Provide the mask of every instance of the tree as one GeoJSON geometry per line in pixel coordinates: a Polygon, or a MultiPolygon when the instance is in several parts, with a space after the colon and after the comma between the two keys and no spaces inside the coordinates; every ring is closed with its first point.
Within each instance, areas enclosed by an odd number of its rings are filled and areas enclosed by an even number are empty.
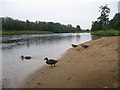
{"type": "Polygon", "coordinates": [[[112,20],[110,20],[109,27],[109,29],[113,29],[120,30],[120,13],[116,13],[112,20]]]}
{"type": "Polygon", "coordinates": [[[15,29],[14,26],[14,20],[12,18],[6,17],[5,19],[4,17],[3,28],[5,30],[14,30],[15,29]]]}
{"type": "Polygon", "coordinates": [[[100,8],[99,12],[100,10],[100,15],[97,19],[97,21],[94,21],[92,24],[92,28],[91,29],[92,31],[101,30],[105,30],[109,29],[109,20],[108,16],[109,18],[110,8],[109,9],[107,3],[105,6],[101,6],[98,8],[100,8]]]}
{"type": "Polygon", "coordinates": [[[76,29],[77,31],[81,31],[81,27],[78,25],[77,24],[76,29]]]}
{"type": "Polygon", "coordinates": [[[94,31],[98,30],[102,30],[102,23],[97,21],[93,22],[95,21],[92,22],[92,26],[91,30],[94,31]]]}
{"type": "Polygon", "coordinates": [[[11,18],[7,17],[6,18],[2,18],[2,30],[9,30],[9,31],[13,30],[20,31],[27,30],[31,31],[29,30],[36,31],[50,31],[56,33],[62,33],[73,32],[77,29],[75,28],[80,29],[81,29],[80,26],[77,26],[76,28],[71,25],[72,24],[64,25],[59,23],[49,22],[44,22],[38,21],[34,22],[28,21],[30,20],[22,21],[17,19],[15,20],[11,18]]]}
{"type": "Polygon", "coordinates": [[[96,18],[98,19],[98,23],[99,21],[102,25],[102,29],[105,30],[108,28],[109,20],[108,16],[109,18],[110,8],[109,9],[107,4],[104,6],[100,6],[100,10],[99,10],[101,13],[100,17],[96,18]]]}

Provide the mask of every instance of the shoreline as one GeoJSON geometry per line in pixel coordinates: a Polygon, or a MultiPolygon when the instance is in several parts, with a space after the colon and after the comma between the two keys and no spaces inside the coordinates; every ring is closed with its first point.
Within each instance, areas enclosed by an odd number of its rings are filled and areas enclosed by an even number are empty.
{"type": "MultiPolygon", "coordinates": [[[[31,31],[27,30],[22,30],[18,31],[12,30],[13,31],[4,30],[6,31],[2,30],[4,31],[0,30],[0,35],[16,35],[29,34],[57,34],[55,32],[47,31],[43,31],[29,30],[31,31]]],[[[57,32],[60,33],[91,33],[91,35],[105,36],[109,37],[107,36],[111,37],[109,36],[120,36],[120,31],[118,30],[105,30],[107,31],[103,30],[99,30],[97,31],[90,31],[86,32],[88,31],[84,31],[70,32],[57,32]]]]}
{"type": "Polygon", "coordinates": [[[31,31],[33,30],[29,31],[28,30],[26,31],[27,30],[23,31],[22,30],[20,31],[0,31],[0,35],[16,35],[29,34],[52,34],[54,32],[46,31],[31,31]]]}
{"type": "Polygon", "coordinates": [[[21,87],[24,88],[107,88],[117,88],[118,86],[118,49],[118,38],[120,38],[120,36],[116,36],[112,37],[104,37],[99,39],[86,42],[84,43],[90,45],[89,47],[85,49],[80,45],[76,48],[71,48],[66,51],[66,52],[58,62],[55,67],[51,67],[48,65],[46,65],[38,70],[37,70],[27,77],[21,87]]]}

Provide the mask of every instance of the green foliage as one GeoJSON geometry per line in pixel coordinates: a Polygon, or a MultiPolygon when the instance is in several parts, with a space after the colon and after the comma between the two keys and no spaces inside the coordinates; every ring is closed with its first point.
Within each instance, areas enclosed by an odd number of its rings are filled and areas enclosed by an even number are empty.
{"type": "Polygon", "coordinates": [[[104,6],[102,6],[100,7],[101,11],[100,9],[101,13],[100,17],[98,17],[98,21],[101,25],[103,30],[106,30],[107,28],[107,26],[109,22],[109,18],[108,17],[110,12],[110,8],[108,8],[107,4],[104,6]]]}
{"type": "Polygon", "coordinates": [[[120,36],[120,31],[118,30],[101,30],[97,31],[91,32],[92,35],[96,35],[105,36],[120,36]]]}
{"type": "Polygon", "coordinates": [[[120,30],[120,13],[116,13],[112,20],[110,21],[109,25],[109,29],[111,29],[120,30]]]}
{"type": "MultiPolygon", "coordinates": [[[[116,13],[114,17],[112,17],[114,18],[110,20],[108,25],[106,25],[107,29],[110,30],[120,30],[120,13],[116,13]]],[[[101,23],[97,21],[95,21],[94,23],[93,21],[92,28],[91,30],[94,31],[103,30],[101,23]]]]}
{"type": "Polygon", "coordinates": [[[101,30],[102,30],[102,26],[101,22],[96,21],[92,23],[92,31],[101,30]]]}
{"type": "Polygon", "coordinates": [[[76,29],[77,31],[81,31],[81,27],[78,25],[77,24],[76,29]]]}
{"type": "MultiPolygon", "coordinates": [[[[112,20],[111,18],[110,22],[108,16],[109,16],[110,10],[107,6],[107,5],[103,6],[100,7],[101,11],[100,9],[101,13],[100,17],[98,17],[98,20],[93,22],[92,25],[91,31],[105,30],[120,30],[120,13],[116,13],[114,17],[113,18],[112,20]]],[[[113,31],[112,32],[113,34],[113,31]]]]}
{"type": "Polygon", "coordinates": [[[93,22],[92,25],[92,30],[91,28],[92,31],[99,30],[107,30],[108,29],[109,19],[108,17],[110,12],[110,8],[108,8],[107,4],[104,6],[100,6],[100,10],[99,10],[101,14],[97,19],[97,21],[93,22]]]}
{"type": "MultiPolygon", "coordinates": [[[[29,31],[33,31],[31,32],[36,31],[47,31],[57,33],[62,33],[75,32],[81,30],[80,26],[78,25],[76,28],[71,25],[72,24],[65,25],[59,24],[61,23],[47,22],[40,22],[42,21],[30,22],[29,20],[23,21],[19,20],[15,20],[9,17],[5,17],[7,18],[2,18],[2,30],[5,31],[9,31],[13,32],[10,30],[18,31],[22,31],[26,32],[26,30],[29,31]]],[[[28,31],[27,33],[29,33],[28,31]]]]}

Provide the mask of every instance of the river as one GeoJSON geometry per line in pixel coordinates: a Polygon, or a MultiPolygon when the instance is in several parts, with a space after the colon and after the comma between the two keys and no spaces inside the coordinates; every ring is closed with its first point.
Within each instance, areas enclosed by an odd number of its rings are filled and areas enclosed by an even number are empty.
{"type": "Polygon", "coordinates": [[[2,76],[3,88],[15,88],[19,87],[24,80],[28,75],[32,73],[36,70],[44,66],[45,64],[44,58],[46,57],[55,59],[59,59],[64,54],[67,49],[72,48],[71,45],[72,44],[78,44],[95,39],[97,37],[93,37],[90,33],[62,33],[58,34],[39,34],[21,35],[7,35],[3,36],[1,41],[0,44],[2,44],[0,48],[2,51],[2,76]],[[20,56],[22,55],[29,55],[33,58],[30,60],[21,60],[20,56]]]}

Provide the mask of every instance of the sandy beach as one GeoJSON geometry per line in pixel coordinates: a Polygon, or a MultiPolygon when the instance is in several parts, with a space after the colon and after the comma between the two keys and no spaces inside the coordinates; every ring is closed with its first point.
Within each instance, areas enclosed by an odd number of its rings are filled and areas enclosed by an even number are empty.
{"type": "Polygon", "coordinates": [[[119,52],[118,45],[118,38],[120,38],[120,36],[115,36],[111,37],[103,37],[99,39],[83,43],[85,44],[89,44],[89,47],[85,49],[80,45],[77,47],[68,49],[62,57],[58,62],[55,67],[51,67],[48,65],[46,65],[42,68],[34,72],[30,75],[26,79],[21,87],[26,88],[117,88],[118,86],[118,50],[119,52]]]}

